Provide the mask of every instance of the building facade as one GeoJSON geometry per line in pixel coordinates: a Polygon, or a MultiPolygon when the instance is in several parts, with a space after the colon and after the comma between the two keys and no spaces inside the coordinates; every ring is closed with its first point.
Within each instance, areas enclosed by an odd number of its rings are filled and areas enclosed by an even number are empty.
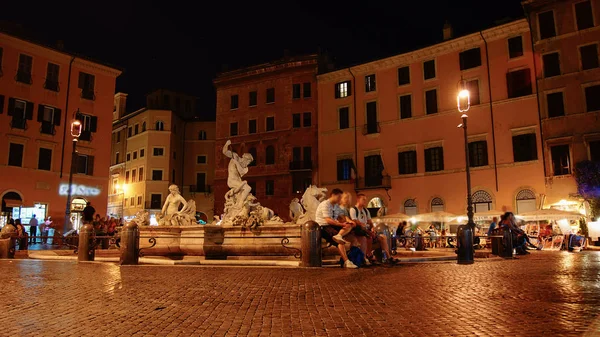
{"type": "Polygon", "coordinates": [[[69,175],[71,168],[72,138],[70,134],[70,125],[73,119],[78,118],[84,127],[77,145],[77,153],[75,157],[71,208],[74,225],[78,225],[80,213],[86,202],[92,202],[98,214],[105,214],[108,191],[111,119],[116,78],[121,74],[120,70],[77,56],[5,34],[0,32],[0,145],[3,155],[0,161],[0,196],[2,200],[2,213],[6,214],[21,209],[21,214],[16,214],[27,224],[33,211],[39,216],[52,216],[56,224],[63,224],[65,220],[66,203],[69,175]]]}
{"type": "Polygon", "coordinates": [[[547,198],[546,205],[563,206],[568,210],[576,210],[582,206],[574,175],[575,164],[585,160],[600,161],[600,65],[598,44],[600,40],[600,1],[594,0],[578,1],[524,1],[523,4],[532,29],[533,43],[536,54],[536,74],[539,90],[540,119],[543,139],[543,158],[545,165],[546,189],[547,198]]]}
{"type": "MultiPolygon", "coordinates": [[[[115,108],[113,126],[110,173],[111,177],[108,207],[110,215],[129,219],[140,211],[149,211],[153,219],[156,212],[160,211],[169,192],[168,187],[172,184],[178,185],[184,198],[196,200],[197,211],[203,214],[202,218],[211,219],[213,212],[212,198],[210,187],[212,176],[210,165],[214,165],[214,122],[187,121],[171,110],[143,108],[129,114],[125,110],[127,94],[118,93],[114,96],[115,108]],[[206,173],[202,178],[201,172],[206,173]]],[[[174,99],[180,96],[170,91],[170,96],[174,99]]]]}
{"type": "Polygon", "coordinates": [[[220,74],[214,81],[217,94],[215,161],[215,211],[219,214],[223,211],[224,195],[230,189],[227,185],[227,169],[229,161],[222,153],[222,147],[228,139],[232,141],[234,151],[240,153],[247,152],[253,154],[254,160],[248,172],[244,177],[252,188],[252,192],[264,206],[271,208],[278,215],[284,219],[288,218],[289,204],[292,198],[300,196],[308,185],[314,182],[317,169],[316,163],[317,153],[317,102],[316,79],[319,62],[317,54],[301,57],[289,58],[220,74]]]}
{"type": "Polygon", "coordinates": [[[471,167],[473,201],[476,212],[491,210],[529,211],[537,208],[545,192],[542,151],[536,93],[534,60],[527,21],[523,19],[452,40],[449,28],[444,32],[446,41],[426,48],[318,76],[319,114],[319,184],[329,188],[337,187],[365,193],[370,201],[369,206],[373,213],[381,206],[386,206],[389,213],[403,212],[410,215],[435,211],[444,211],[460,214],[466,214],[465,146],[462,129],[456,127],[461,122],[461,114],[457,109],[457,95],[462,85],[471,92],[471,107],[468,113],[468,144],[471,167]]]}

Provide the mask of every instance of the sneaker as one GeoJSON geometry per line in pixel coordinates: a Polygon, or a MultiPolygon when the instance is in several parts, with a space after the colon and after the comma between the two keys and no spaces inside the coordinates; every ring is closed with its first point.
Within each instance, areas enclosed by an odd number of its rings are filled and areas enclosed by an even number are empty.
{"type": "Polygon", "coordinates": [[[349,242],[345,241],[341,235],[338,234],[332,237],[334,241],[338,243],[339,244],[345,244],[349,242]]]}
{"type": "Polygon", "coordinates": [[[344,267],[350,269],[354,269],[358,268],[352,261],[348,260],[346,262],[345,260],[344,267]]]}
{"type": "Polygon", "coordinates": [[[364,265],[366,266],[370,266],[372,265],[368,258],[365,258],[364,261],[364,265]]]}

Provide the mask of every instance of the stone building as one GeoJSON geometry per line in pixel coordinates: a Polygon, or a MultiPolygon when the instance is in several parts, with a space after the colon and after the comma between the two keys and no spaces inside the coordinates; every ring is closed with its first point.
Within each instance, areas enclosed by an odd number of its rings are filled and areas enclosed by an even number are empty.
{"type": "Polygon", "coordinates": [[[317,102],[316,79],[319,61],[317,54],[299,57],[289,57],[276,61],[227,72],[218,75],[214,82],[217,94],[215,161],[215,209],[218,214],[223,211],[224,195],[229,189],[226,182],[228,160],[222,153],[222,148],[228,138],[232,141],[234,150],[239,153],[246,152],[251,153],[255,160],[245,178],[252,188],[252,192],[263,205],[272,209],[284,219],[288,218],[288,206],[292,198],[301,195],[307,186],[314,182],[316,172],[317,144],[317,102]]]}
{"type": "Polygon", "coordinates": [[[28,41],[5,33],[0,33],[0,146],[2,155],[0,161],[0,196],[2,200],[2,214],[12,213],[21,218],[26,225],[34,211],[38,218],[52,216],[56,224],[64,225],[69,175],[71,169],[72,139],[70,135],[70,126],[73,119],[78,118],[84,127],[77,146],[77,153],[74,161],[73,192],[70,208],[74,216],[74,225],[79,226],[79,213],[88,201],[93,204],[99,214],[105,214],[110,160],[111,115],[116,78],[121,74],[121,70],[64,51],[28,41]]]}

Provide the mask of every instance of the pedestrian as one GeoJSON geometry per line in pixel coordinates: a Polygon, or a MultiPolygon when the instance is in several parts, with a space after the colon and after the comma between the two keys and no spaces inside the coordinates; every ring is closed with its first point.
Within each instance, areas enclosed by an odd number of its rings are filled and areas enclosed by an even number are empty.
{"type": "Polygon", "coordinates": [[[489,236],[493,235],[493,231],[496,229],[497,225],[498,219],[497,217],[493,217],[491,224],[490,224],[488,229],[487,236],[489,236]]]}
{"type": "Polygon", "coordinates": [[[36,237],[37,235],[38,221],[35,214],[33,214],[32,217],[29,222],[30,229],[29,232],[30,236],[29,241],[30,244],[34,243],[33,244],[37,243],[36,237]]]}
{"type": "Polygon", "coordinates": [[[47,245],[49,233],[52,223],[51,217],[49,216],[48,216],[42,225],[42,242],[47,245]]]}
{"type": "Polygon", "coordinates": [[[24,226],[22,224],[20,219],[16,219],[14,222],[14,225],[17,229],[18,238],[19,246],[19,250],[27,250],[28,242],[28,235],[25,230],[24,226]]]}
{"type": "Polygon", "coordinates": [[[93,222],[94,218],[94,214],[96,213],[95,208],[91,206],[91,202],[87,202],[86,206],[83,210],[83,212],[84,224],[88,224],[93,222]]]}

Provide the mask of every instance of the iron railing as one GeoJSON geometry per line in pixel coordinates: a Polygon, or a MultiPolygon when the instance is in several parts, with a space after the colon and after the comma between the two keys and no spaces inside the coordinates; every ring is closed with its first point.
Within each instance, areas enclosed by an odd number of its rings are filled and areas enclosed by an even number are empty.
{"type": "Polygon", "coordinates": [[[360,178],[357,181],[357,189],[376,189],[380,188],[387,189],[391,189],[391,177],[388,175],[379,176],[360,178]]]}

